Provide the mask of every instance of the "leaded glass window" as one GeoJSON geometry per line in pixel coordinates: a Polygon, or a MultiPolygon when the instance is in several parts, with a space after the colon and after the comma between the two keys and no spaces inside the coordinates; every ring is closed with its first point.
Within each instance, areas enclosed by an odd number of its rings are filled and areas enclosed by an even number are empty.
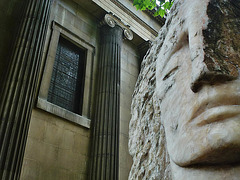
{"type": "Polygon", "coordinates": [[[48,101],[59,106],[76,113],[81,115],[82,111],[83,93],[84,84],[85,64],[85,51],[62,37],[60,37],[53,68],[50,86],[48,93],[48,101]]]}

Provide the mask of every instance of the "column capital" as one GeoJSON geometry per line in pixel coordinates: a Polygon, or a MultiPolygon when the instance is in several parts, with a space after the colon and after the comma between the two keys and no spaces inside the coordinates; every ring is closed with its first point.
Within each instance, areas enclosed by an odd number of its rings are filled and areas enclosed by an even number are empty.
{"type": "Polygon", "coordinates": [[[130,26],[128,25],[126,25],[121,21],[122,20],[111,13],[109,13],[105,15],[103,20],[101,21],[100,25],[107,25],[113,28],[114,27],[117,25],[121,27],[123,30],[124,38],[129,39],[127,40],[132,40],[133,38],[133,33],[130,29],[130,26]]]}

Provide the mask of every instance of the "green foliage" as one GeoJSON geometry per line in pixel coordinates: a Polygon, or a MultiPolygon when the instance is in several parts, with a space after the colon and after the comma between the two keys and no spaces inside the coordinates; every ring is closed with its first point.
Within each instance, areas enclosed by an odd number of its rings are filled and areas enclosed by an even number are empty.
{"type": "Polygon", "coordinates": [[[168,10],[170,10],[170,9],[172,5],[174,0],[159,0],[160,6],[157,5],[156,0],[134,0],[133,3],[133,4],[137,9],[137,10],[141,9],[139,10],[147,10],[145,9],[153,10],[155,8],[157,9],[155,13],[154,12],[154,16],[156,16],[160,15],[162,17],[165,15],[168,10]]]}

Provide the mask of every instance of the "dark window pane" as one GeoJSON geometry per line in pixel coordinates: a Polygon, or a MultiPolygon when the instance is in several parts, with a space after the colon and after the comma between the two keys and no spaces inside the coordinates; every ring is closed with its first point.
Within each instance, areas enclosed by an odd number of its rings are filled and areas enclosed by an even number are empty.
{"type": "Polygon", "coordinates": [[[48,101],[53,103],[68,110],[76,113],[81,114],[83,95],[84,76],[85,72],[85,52],[70,42],[61,37],[58,45],[52,74],[49,91],[48,92],[48,101]]]}

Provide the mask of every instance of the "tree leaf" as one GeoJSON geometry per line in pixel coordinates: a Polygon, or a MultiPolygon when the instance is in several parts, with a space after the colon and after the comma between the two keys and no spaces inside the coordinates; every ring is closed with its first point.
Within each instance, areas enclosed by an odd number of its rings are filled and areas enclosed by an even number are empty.
{"type": "MultiPolygon", "coordinates": [[[[135,6],[137,10],[144,10],[148,9],[151,10],[155,8],[156,6],[157,8],[156,0],[133,0],[133,6],[135,6]]],[[[157,16],[159,15],[163,18],[166,13],[168,9],[169,11],[171,7],[174,1],[175,0],[168,0],[170,1],[162,0],[157,0],[160,2],[160,6],[158,6],[158,8],[156,12],[155,11],[154,16],[157,16]]]]}

